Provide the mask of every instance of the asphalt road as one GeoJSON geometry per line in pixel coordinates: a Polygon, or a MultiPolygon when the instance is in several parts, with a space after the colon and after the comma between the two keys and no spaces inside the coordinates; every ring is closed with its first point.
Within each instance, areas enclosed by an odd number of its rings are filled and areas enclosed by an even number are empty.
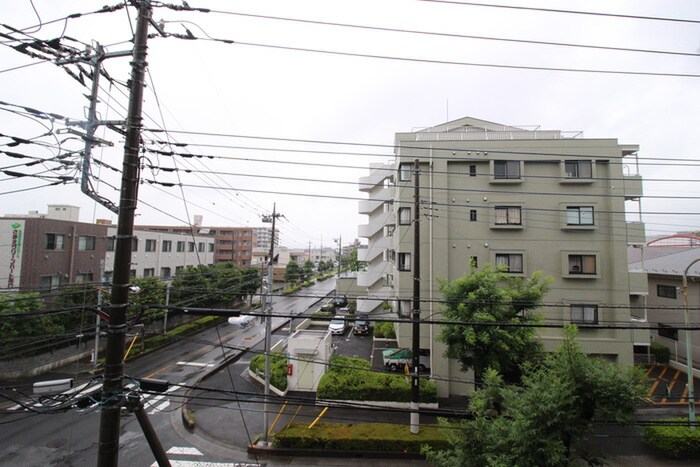
{"type": "MultiPolygon", "coordinates": [[[[166,380],[172,385],[167,394],[144,394],[144,401],[150,420],[173,465],[190,466],[196,463],[220,467],[231,465],[243,467],[249,463],[246,455],[227,446],[209,442],[183,428],[180,412],[185,390],[181,385],[192,385],[209,369],[226,357],[239,352],[263,338],[263,325],[257,324],[243,328],[225,324],[125,363],[125,386],[134,386],[137,379],[147,377],[166,380]]],[[[64,412],[50,412],[50,408],[64,407],[75,401],[77,394],[67,395],[60,401],[39,400],[31,395],[31,380],[6,393],[24,405],[0,401],[0,466],[57,466],[96,465],[99,427],[99,407],[95,405],[81,409],[72,408],[64,412]]],[[[148,466],[153,464],[154,458],[146,442],[139,425],[132,414],[124,414],[121,427],[119,464],[127,466],[148,466]]],[[[77,386],[86,385],[83,393],[99,390],[99,380],[91,381],[80,372],[86,366],[73,365],[43,376],[42,380],[49,380],[73,377],[77,386]]],[[[319,299],[310,297],[275,297],[273,314],[301,313],[319,299]]],[[[335,280],[327,280],[305,290],[305,294],[314,296],[330,293],[335,286],[335,280]]],[[[273,327],[283,327],[288,318],[273,318],[273,327]]]]}

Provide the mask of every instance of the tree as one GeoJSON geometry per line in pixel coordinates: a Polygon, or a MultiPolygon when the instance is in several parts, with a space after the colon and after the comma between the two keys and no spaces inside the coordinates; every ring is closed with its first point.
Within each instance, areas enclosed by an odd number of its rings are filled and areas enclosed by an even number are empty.
{"type": "Polygon", "coordinates": [[[536,308],[549,288],[552,279],[537,271],[528,279],[512,276],[503,269],[493,269],[489,264],[480,269],[476,269],[451,283],[440,281],[440,287],[447,304],[443,312],[445,321],[458,323],[445,325],[438,339],[447,344],[446,356],[460,361],[463,371],[474,369],[476,381],[480,381],[486,368],[493,368],[502,374],[507,382],[518,381],[521,363],[537,359],[543,347],[536,338],[534,328],[526,326],[499,326],[495,323],[511,325],[538,323],[542,317],[526,311],[536,308]],[[466,325],[461,323],[485,323],[466,325]]]}
{"type": "Polygon", "coordinates": [[[38,292],[1,292],[0,298],[0,341],[4,342],[12,338],[42,336],[64,332],[63,328],[57,322],[57,315],[30,316],[32,312],[38,312],[44,309],[45,305],[38,292]]]}
{"type": "Polygon", "coordinates": [[[427,450],[428,461],[438,466],[475,466],[518,465],[523,467],[571,465],[576,457],[591,458],[580,441],[591,429],[591,421],[597,419],[627,423],[632,419],[635,405],[645,394],[645,374],[640,370],[624,370],[614,364],[582,354],[576,342],[576,328],[572,326],[566,330],[566,338],[561,348],[538,365],[526,365],[521,386],[506,385],[499,373],[491,368],[485,372],[483,389],[478,390],[470,402],[469,409],[473,418],[456,423],[441,420],[441,424],[450,428],[446,433],[453,449],[438,451],[427,450]]]}
{"type": "Polygon", "coordinates": [[[304,262],[304,279],[306,280],[310,279],[313,274],[314,265],[313,261],[309,260],[308,260],[304,262]]]}
{"type": "Polygon", "coordinates": [[[295,260],[290,260],[286,267],[284,279],[286,283],[292,284],[296,284],[299,279],[300,279],[302,271],[298,264],[295,260]]]}
{"type": "MultiPolygon", "coordinates": [[[[158,277],[150,276],[131,279],[130,283],[132,287],[138,287],[138,292],[133,292],[129,293],[129,303],[128,314],[131,319],[141,316],[140,321],[148,323],[158,318],[153,314],[149,312],[149,305],[163,305],[165,301],[165,284],[158,277]]],[[[162,309],[156,309],[158,316],[164,315],[162,309]]]]}
{"type": "Polygon", "coordinates": [[[358,258],[358,251],[357,249],[353,249],[350,255],[349,264],[349,266],[350,270],[355,272],[361,270],[359,269],[364,269],[365,262],[359,261],[358,258]]]}

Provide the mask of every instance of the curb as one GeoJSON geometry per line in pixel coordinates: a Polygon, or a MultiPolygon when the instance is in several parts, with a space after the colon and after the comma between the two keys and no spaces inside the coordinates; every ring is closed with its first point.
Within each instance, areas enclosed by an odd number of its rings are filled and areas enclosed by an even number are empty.
{"type": "Polygon", "coordinates": [[[286,448],[260,447],[252,445],[248,447],[247,452],[255,455],[262,456],[309,457],[325,457],[375,459],[394,459],[417,460],[424,460],[425,456],[419,453],[413,452],[393,451],[366,451],[323,449],[296,449],[286,448]]]}

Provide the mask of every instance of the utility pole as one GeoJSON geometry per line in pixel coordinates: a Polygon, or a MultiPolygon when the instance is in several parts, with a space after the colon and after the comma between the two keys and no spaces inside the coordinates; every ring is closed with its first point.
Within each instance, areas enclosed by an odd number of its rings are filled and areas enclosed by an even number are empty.
{"type": "MultiPolygon", "coordinates": [[[[96,324],[94,344],[93,361],[93,372],[97,371],[98,364],[100,335],[101,315],[98,313],[96,317],[96,324]]],[[[100,285],[97,289],[97,306],[99,311],[102,312],[102,308],[103,292],[102,288],[105,280],[104,273],[104,260],[100,260],[99,272],[100,280],[100,285]]]]}
{"type": "Polygon", "coordinates": [[[420,307],[420,217],[419,178],[420,174],[419,167],[419,160],[415,158],[414,173],[415,178],[414,189],[414,251],[413,274],[413,293],[412,316],[412,361],[413,371],[411,383],[411,399],[410,432],[414,434],[418,434],[420,430],[419,423],[419,399],[420,395],[419,388],[420,338],[420,316],[421,312],[420,307]]]}
{"type": "Polygon", "coordinates": [[[271,339],[272,299],[270,295],[268,302],[268,293],[272,292],[273,280],[273,270],[275,237],[275,222],[276,218],[282,216],[276,210],[276,203],[273,203],[273,211],[271,216],[263,216],[262,222],[272,222],[272,231],[267,274],[267,285],[263,281],[263,292],[262,303],[266,321],[265,330],[265,369],[264,398],[263,421],[263,445],[268,447],[269,417],[269,412],[268,408],[270,392],[270,355],[271,339]]]}
{"type": "Polygon", "coordinates": [[[690,269],[695,263],[700,262],[700,258],[694,260],[685,268],[682,279],[684,299],[684,317],[686,330],[685,331],[686,356],[688,400],[689,420],[690,430],[693,431],[696,429],[695,424],[696,418],[695,409],[694,386],[693,358],[692,351],[692,332],[689,326],[688,295],[688,285],[687,276],[690,269]]]}
{"type": "MultiPolygon", "coordinates": [[[[139,178],[139,151],[144,81],[147,51],[148,26],[151,15],[151,0],[141,0],[138,4],[138,15],[131,66],[130,91],[126,129],[118,218],[113,279],[110,306],[103,386],[102,390],[98,454],[98,467],[118,466],[120,430],[120,412],[126,403],[123,393],[124,350],[126,327],[126,313],[129,301],[130,275],[135,210],[137,205],[139,178]]],[[[157,439],[154,445],[149,436],[149,442],[160,465],[170,465],[157,439]]]]}
{"type": "Polygon", "coordinates": [[[339,246],[338,251],[339,251],[338,256],[338,267],[337,274],[339,278],[341,274],[341,267],[342,247],[342,236],[339,236],[339,238],[337,241],[339,246]]]}

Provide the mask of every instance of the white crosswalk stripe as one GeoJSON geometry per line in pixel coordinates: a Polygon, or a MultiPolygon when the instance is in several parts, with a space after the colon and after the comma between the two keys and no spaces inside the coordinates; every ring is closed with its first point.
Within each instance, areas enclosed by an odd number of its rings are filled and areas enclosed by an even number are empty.
{"type": "MultiPolygon", "coordinates": [[[[13,405],[6,410],[11,411],[22,411],[46,409],[59,406],[64,403],[69,399],[74,403],[83,398],[88,397],[95,398],[89,405],[81,406],[84,410],[98,405],[97,399],[102,388],[102,383],[85,383],[57,395],[52,398],[44,397],[40,400],[33,399],[29,399],[20,404],[13,405]]],[[[152,414],[166,410],[170,405],[170,401],[166,398],[168,393],[178,390],[179,386],[171,386],[162,394],[143,394],[142,396],[145,407],[150,408],[148,413],[152,414]]],[[[123,386],[126,391],[134,390],[138,387],[133,381],[123,386]]]]}
{"type": "MultiPolygon", "coordinates": [[[[217,462],[200,460],[205,455],[195,447],[172,447],[166,451],[168,458],[172,467],[262,467],[263,464],[246,462],[217,462]],[[182,457],[185,459],[178,459],[182,457]]],[[[159,463],[155,462],[149,467],[157,467],[159,463]]]]}

